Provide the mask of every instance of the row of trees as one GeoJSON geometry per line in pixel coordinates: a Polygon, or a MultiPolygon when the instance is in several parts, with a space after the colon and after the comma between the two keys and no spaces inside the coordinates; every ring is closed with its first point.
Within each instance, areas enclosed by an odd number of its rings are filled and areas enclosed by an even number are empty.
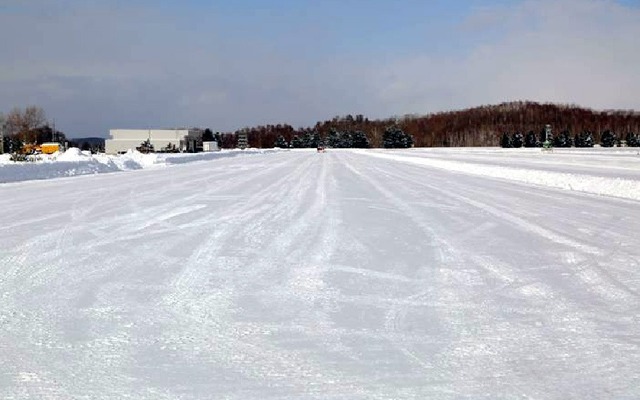
{"type": "MultiPolygon", "coordinates": [[[[316,147],[321,144],[333,147],[356,148],[377,147],[394,148],[417,147],[482,146],[531,147],[540,146],[544,141],[540,134],[535,134],[542,125],[549,124],[560,133],[553,138],[554,145],[558,147],[574,146],[589,147],[598,142],[605,146],[618,144],[619,140],[613,132],[625,132],[627,145],[636,146],[638,142],[637,135],[628,132],[640,132],[640,113],[633,111],[596,111],[571,105],[545,104],[519,101],[425,115],[408,115],[386,119],[370,120],[362,115],[350,115],[317,122],[314,126],[295,128],[288,124],[266,125],[241,129],[234,132],[213,133],[210,129],[204,130],[203,141],[216,140],[221,148],[236,148],[239,135],[247,138],[248,146],[257,148],[282,147],[316,147]],[[505,139],[503,132],[516,132],[505,139]],[[581,132],[575,136],[569,132],[581,132]]],[[[66,142],[65,135],[49,126],[43,109],[33,106],[14,109],[0,123],[5,126],[5,151],[15,151],[27,143],[39,143],[47,141],[66,142]]]]}
{"type": "Polygon", "coordinates": [[[361,115],[348,115],[318,122],[313,127],[295,128],[286,124],[259,126],[221,134],[221,147],[230,148],[235,146],[236,135],[241,132],[247,134],[250,147],[271,147],[282,135],[281,145],[285,142],[291,146],[296,135],[302,143],[302,147],[308,147],[303,138],[311,134],[318,134],[322,141],[331,136],[332,129],[341,133],[348,132],[360,132],[367,137],[370,147],[390,147],[390,141],[385,142],[385,134],[389,126],[394,126],[410,137],[414,145],[420,147],[477,146],[499,146],[504,132],[537,132],[541,125],[551,124],[556,131],[579,132],[591,132],[593,143],[603,143],[603,135],[608,130],[612,132],[640,132],[640,113],[633,111],[597,111],[572,105],[552,104],[519,101],[478,107],[462,110],[423,115],[413,115],[375,120],[371,120],[361,115]]]}
{"type": "MultiPolygon", "coordinates": [[[[332,127],[326,136],[322,137],[318,131],[311,131],[307,132],[301,137],[294,135],[289,143],[283,135],[278,136],[273,147],[288,148],[314,148],[320,146],[327,146],[333,148],[368,148],[372,146],[369,138],[362,130],[352,131],[346,131],[342,132],[332,127]]],[[[390,125],[384,131],[382,141],[383,147],[388,148],[409,148],[413,146],[413,138],[396,125],[390,125]]]]}
{"type": "MultiPolygon", "coordinates": [[[[519,132],[511,134],[504,132],[499,145],[504,148],[515,148],[526,147],[530,148],[537,147],[542,147],[545,140],[549,140],[549,143],[555,147],[565,148],[572,147],[593,147],[596,142],[593,133],[589,131],[584,131],[578,134],[572,135],[570,131],[566,130],[561,131],[558,135],[551,135],[547,138],[546,130],[542,130],[538,137],[532,130],[525,135],[519,132]]],[[[617,137],[615,133],[610,130],[606,130],[599,135],[600,139],[600,145],[603,147],[611,147],[623,145],[623,141],[617,137]]],[[[626,134],[624,144],[630,147],[640,147],[640,136],[632,132],[626,134]]]]}
{"type": "Polygon", "coordinates": [[[285,148],[315,148],[319,146],[326,146],[334,148],[370,148],[370,143],[369,139],[363,131],[347,131],[341,132],[334,128],[332,128],[327,136],[323,138],[317,131],[307,131],[301,136],[293,135],[290,142],[283,135],[279,135],[274,143],[274,147],[285,148]]]}

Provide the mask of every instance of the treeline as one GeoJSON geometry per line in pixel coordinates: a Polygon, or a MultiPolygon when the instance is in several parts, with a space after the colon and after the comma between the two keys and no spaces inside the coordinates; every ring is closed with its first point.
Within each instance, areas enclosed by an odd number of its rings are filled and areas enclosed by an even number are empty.
{"type": "MultiPolygon", "coordinates": [[[[572,136],[570,131],[566,130],[562,131],[556,135],[543,129],[538,137],[532,130],[525,135],[519,132],[511,133],[504,132],[499,145],[504,148],[516,148],[525,147],[529,148],[538,147],[558,147],[562,148],[577,147],[582,148],[593,147],[596,143],[593,132],[587,131],[583,131],[572,136]]],[[[626,146],[631,147],[640,147],[640,135],[628,131],[624,137],[620,137],[610,130],[605,130],[600,136],[600,147],[626,146]]]]}
{"type": "MultiPolygon", "coordinates": [[[[248,146],[256,148],[325,146],[350,148],[383,147],[387,148],[418,147],[520,146],[539,146],[544,140],[541,132],[548,123],[555,134],[553,144],[557,147],[575,146],[588,147],[593,144],[618,145],[623,139],[631,146],[638,142],[637,136],[640,132],[640,113],[632,110],[618,110],[600,111],[569,105],[519,101],[424,115],[409,115],[384,119],[371,120],[362,115],[348,115],[317,122],[314,126],[295,128],[288,124],[264,125],[223,133],[206,130],[202,140],[216,140],[221,148],[234,148],[238,146],[238,137],[246,137],[248,146]]],[[[22,109],[16,108],[4,116],[0,114],[0,124],[4,129],[4,152],[16,151],[31,143],[54,142],[65,143],[69,142],[64,133],[57,130],[48,122],[42,108],[31,106],[22,109]]],[[[67,143],[95,151],[102,151],[101,144],[83,140],[77,143],[67,143]]]]}
{"type": "Polygon", "coordinates": [[[295,137],[300,138],[316,137],[325,144],[334,131],[342,135],[352,135],[356,132],[361,132],[368,140],[370,147],[385,147],[385,133],[390,127],[399,130],[418,147],[444,147],[499,146],[504,132],[519,132],[523,135],[533,131],[537,136],[547,124],[551,125],[554,132],[567,132],[572,139],[585,132],[590,132],[594,143],[602,143],[602,135],[608,131],[618,138],[625,138],[630,133],[640,133],[640,113],[631,110],[598,111],[571,105],[519,101],[425,115],[408,115],[386,119],[370,120],[362,115],[348,115],[318,122],[312,127],[293,128],[290,124],[283,124],[259,126],[221,134],[221,148],[234,148],[239,134],[247,135],[249,147],[273,147],[278,140],[291,144],[295,137]]]}

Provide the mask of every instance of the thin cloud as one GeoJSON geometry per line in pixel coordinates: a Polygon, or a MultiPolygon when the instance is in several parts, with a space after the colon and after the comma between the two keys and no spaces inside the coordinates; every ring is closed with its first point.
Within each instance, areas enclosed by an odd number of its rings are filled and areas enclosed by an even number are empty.
{"type": "MultiPolygon", "coordinates": [[[[507,7],[482,8],[475,11],[462,26],[451,26],[460,44],[434,53],[418,48],[401,58],[357,48],[327,49],[327,42],[316,48],[317,30],[301,31],[298,38],[281,43],[250,34],[249,27],[228,33],[224,24],[215,24],[225,16],[210,9],[199,21],[139,3],[106,8],[101,2],[29,2],[12,1],[7,8],[0,8],[0,34],[8,39],[0,65],[0,111],[33,103],[42,106],[61,129],[73,136],[106,135],[112,127],[199,126],[225,131],[258,124],[285,122],[300,126],[337,115],[361,113],[373,117],[432,112],[517,99],[574,103],[597,108],[640,108],[636,95],[640,88],[640,48],[635,38],[640,37],[640,10],[609,0],[526,1],[507,7]]],[[[445,39],[432,36],[424,40],[445,39]]]]}
{"type": "Polygon", "coordinates": [[[501,16],[501,21],[495,21],[503,36],[497,40],[478,44],[468,53],[457,57],[435,58],[427,55],[401,60],[389,66],[378,75],[380,102],[385,103],[394,113],[435,111],[518,99],[570,103],[575,103],[596,108],[638,108],[640,104],[636,94],[640,88],[640,71],[636,67],[640,62],[640,45],[636,38],[640,36],[640,10],[622,6],[611,1],[564,0],[560,1],[528,1],[514,7],[496,10],[496,14],[501,16]]]}

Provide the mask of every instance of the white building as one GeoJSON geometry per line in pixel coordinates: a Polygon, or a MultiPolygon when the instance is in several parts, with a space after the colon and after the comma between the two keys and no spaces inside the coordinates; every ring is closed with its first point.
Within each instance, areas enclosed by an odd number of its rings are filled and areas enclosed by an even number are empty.
{"type": "Polygon", "coordinates": [[[156,151],[160,151],[171,145],[181,152],[193,152],[200,149],[202,145],[202,137],[203,131],[199,129],[112,129],[110,132],[111,139],[105,140],[105,153],[112,154],[123,153],[130,149],[135,149],[140,146],[142,142],[149,140],[156,151]]]}
{"type": "Polygon", "coordinates": [[[203,141],[202,143],[204,152],[209,152],[220,151],[220,149],[217,142],[215,141],[203,141]]]}

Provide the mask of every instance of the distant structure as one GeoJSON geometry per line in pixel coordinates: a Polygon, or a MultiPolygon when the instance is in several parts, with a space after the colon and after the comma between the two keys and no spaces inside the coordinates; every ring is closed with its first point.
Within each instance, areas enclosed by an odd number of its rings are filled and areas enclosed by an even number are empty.
{"type": "Polygon", "coordinates": [[[543,143],[542,144],[542,150],[545,151],[553,151],[552,133],[552,129],[550,124],[546,124],[545,127],[545,139],[543,143]]]}
{"type": "Polygon", "coordinates": [[[218,142],[214,141],[203,141],[202,144],[202,150],[205,152],[209,152],[220,151],[219,147],[218,142]]]}
{"type": "Polygon", "coordinates": [[[202,137],[203,131],[199,129],[112,129],[110,132],[111,139],[105,140],[105,153],[110,154],[124,153],[130,149],[135,149],[140,146],[142,142],[149,140],[150,143],[157,152],[171,147],[176,149],[181,152],[191,152],[202,151],[202,137]]]}
{"type": "Polygon", "coordinates": [[[248,147],[248,137],[247,133],[243,132],[242,132],[238,134],[237,145],[237,147],[244,150],[245,149],[248,147]]]}
{"type": "Polygon", "coordinates": [[[550,124],[546,124],[545,127],[545,141],[551,141],[552,129],[550,124]]]}

